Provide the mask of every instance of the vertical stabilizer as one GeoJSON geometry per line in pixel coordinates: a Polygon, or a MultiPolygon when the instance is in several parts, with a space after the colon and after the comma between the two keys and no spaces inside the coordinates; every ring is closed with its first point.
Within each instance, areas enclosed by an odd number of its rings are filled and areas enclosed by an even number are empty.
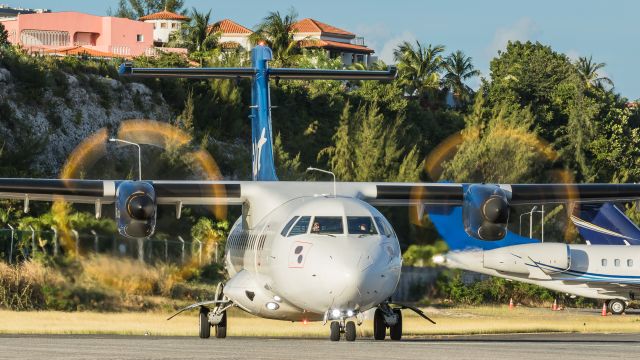
{"type": "Polygon", "coordinates": [[[272,58],[272,52],[269,47],[258,45],[252,50],[251,55],[252,65],[256,72],[252,81],[251,117],[252,129],[252,177],[254,181],[277,181],[274,162],[272,129],[271,122],[268,63],[272,58]]]}

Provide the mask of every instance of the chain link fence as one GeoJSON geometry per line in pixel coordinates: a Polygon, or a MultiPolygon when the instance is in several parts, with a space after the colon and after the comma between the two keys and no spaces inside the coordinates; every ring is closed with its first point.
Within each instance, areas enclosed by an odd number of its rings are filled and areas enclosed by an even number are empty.
{"type": "MultiPolygon", "coordinates": [[[[62,256],[69,252],[75,253],[81,256],[87,256],[91,254],[100,254],[137,259],[149,263],[163,262],[168,263],[183,264],[193,260],[201,264],[206,261],[202,242],[197,239],[186,240],[179,236],[175,238],[159,239],[154,238],[146,239],[130,239],[119,236],[111,235],[105,236],[93,231],[85,232],[71,231],[72,235],[71,243],[63,247],[55,227],[46,231],[10,229],[0,229],[0,258],[10,264],[14,264],[30,259],[38,253],[42,253],[53,257],[62,256]]],[[[213,261],[218,262],[223,251],[220,244],[216,244],[213,261]]]]}

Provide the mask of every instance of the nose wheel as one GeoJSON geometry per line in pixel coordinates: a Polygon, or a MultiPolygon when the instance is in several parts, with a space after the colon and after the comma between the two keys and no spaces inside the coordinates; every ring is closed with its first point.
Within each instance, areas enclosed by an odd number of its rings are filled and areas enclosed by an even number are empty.
{"type": "Polygon", "coordinates": [[[345,336],[345,340],[350,342],[355,341],[356,337],[356,324],[352,321],[347,321],[345,324],[344,320],[342,321],[332,321],[330,325],[330,341],[339,341],[343,332],[345,336]]]}

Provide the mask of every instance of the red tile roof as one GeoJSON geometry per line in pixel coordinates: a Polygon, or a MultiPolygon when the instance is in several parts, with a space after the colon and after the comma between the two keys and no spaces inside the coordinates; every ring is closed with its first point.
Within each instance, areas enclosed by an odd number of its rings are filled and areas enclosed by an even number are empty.
{"type": "Polygon", "coordinates": [[[225,34],[249,34],[253,33],[251,30],[229,19],[224,19],[209,26],[216,32],[221,32],[225,34]]]}
{"type": "Polygon", "coordinates": [[[323,33],[341,36],[351,37],[355,37],[355,34],[347,31],[310,18],[306,18],[297,22],[293,26],[293,31],[301,33],[323,33]]]}
{"type": "Polygon", "coordinates": [[[311,39],[301,41],[301,46],[305,48],[321,48],[331,50],[339,50],[352,52],[357,53],[366,53],[371,54],[375,51],[365,46],[357,45],[348,43],[326,40],[319,40],[311,39]]]}
{"type": "Polygon", "coordinates": [[[86,55],[94,57],[99,57],[118,58],[125,57],[125,56],[113,53],[100,51],[80,46],[76,46],[72,47],[55,49],[46,49],[43,51],[50,54],[65,55],[86,55]]]}
{"type": "Polygon", "coordinates": [[[187,21],[190,19],[189,18],[183,15],[178,14],[164,10],[160,12],[152,14],[147,15],[139,18],[138,20],[142,21],[151,20],[172,20],[187,21]]]}

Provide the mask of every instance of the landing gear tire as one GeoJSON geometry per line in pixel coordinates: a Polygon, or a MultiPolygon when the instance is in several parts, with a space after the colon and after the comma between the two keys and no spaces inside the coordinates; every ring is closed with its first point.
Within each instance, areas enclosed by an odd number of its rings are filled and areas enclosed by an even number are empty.
{"type": "Polygon", "coordinates": [[[383,313],[381,309],[377,308],[375,311],[374,315],[373,334],[375,340],[384,340],[386,335],[386,330],[387,326],[386,326],[383,313]]]}
{"type": "Polygon", "coordinates": [[[199,337],[203,339],[209,338],[210,334],[211,326],[208,319],[209,310],[205,307],[201,307],[200,309],[199,316],[199,337]]]}
{"type": "Polygon", "coordinates": [[[337,321],[332,321],[330,325],[330,340],[333,341],[339,341],[340,339],[341,334],[340,323],[337,321]]]}
{"type": "Polygon", "coordinates": [[[215,337],[218,338],[226,338],[227,328],[227,313],[225,310],[223,313],[221,322],[217,325],[215,327],[215,337]]]}
{"type": "Polygon", "coordinates": [[[402,334],[402,314],[400,309],[394,309],[393,312],[397,315],[397,319],[398,319],[395,325],[390,326],[390,336],[391,340],[393,340],[397,341],[401,340],[402,334]]]}
{"type": "Polygon", "coordinates": [[[345,326],[345,337],[346,341],[351,341],[349,342],[355,341],[356,337],[356,327],[354,322],[352,321],[348,321],[345,326]]]}
{"type": "Polygon", "coordinates": [[[613,300],[608,301],[608,307],[610,311],[613,315],[620,315],[624,313],[626,309],[626,303],[622,300],[617,299],[613,299],[613,300]]]}

